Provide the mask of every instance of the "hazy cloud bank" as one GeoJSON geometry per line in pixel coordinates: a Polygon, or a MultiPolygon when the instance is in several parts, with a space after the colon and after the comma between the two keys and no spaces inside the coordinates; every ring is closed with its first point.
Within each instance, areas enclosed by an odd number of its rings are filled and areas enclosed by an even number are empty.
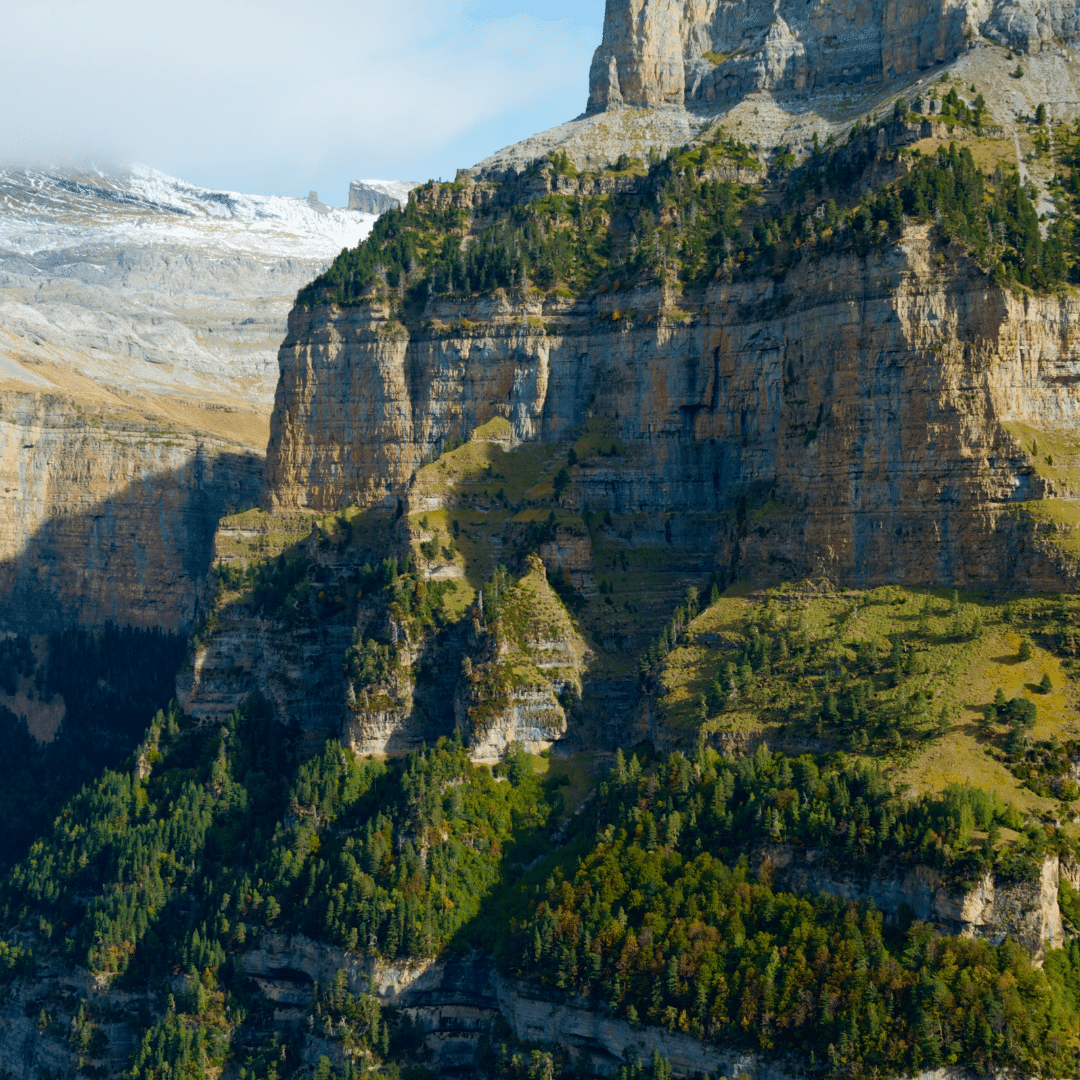
{"type": "Polygon", "coordinates": [[[298,195],[315,186],[326,203],[344,204],[349,179],[362,175],[424,180],[473,163],[492,151],[580,112],[586,102],[588,61],[601,33],[603,3],[409,0],[386,3],[331,0],[313,8],[299,3],[192,0],[186,4],[41,0],[12,7],[5,16],[6,59],[0,71],[0,152],[7,163],[138,161],[210,187],[298,195]]]}

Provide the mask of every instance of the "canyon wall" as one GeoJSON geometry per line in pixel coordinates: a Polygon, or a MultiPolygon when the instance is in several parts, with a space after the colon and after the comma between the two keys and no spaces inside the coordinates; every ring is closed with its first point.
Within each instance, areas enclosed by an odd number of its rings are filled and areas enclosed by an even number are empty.
{"type": "Polygon", "coordinates": [[[1028,500],[1076,494],[1040,476],[1030,456],[1002,425],[1017,421],[1038,428],[1074,423],[1080,403],[1080,360],[1076,332],[1080,306],[1072,296],[1023,297],[994,287],[957,247],[939,255],[924,228],[911,227],[888,249],[801,260],[783,279],[716,280],[698,296],[684,296],[658,286],[577,300],[495,297],[466,302],[434,298],[408,330],[382,302],[294,308],[280,356],[281,371],[268,450],[266,499],[269,506],[327,511],[349,503],[390,509],[409,502],[411,479],[424,458],[497,415],[510,422],[514,444],[574,438],[587,420],[603,420],[628,452],[581,468],[565,506],[648,516],[636,525],[643,539],[677,544],[711,534],[719,563],[744,566],[781,563],[800,574],[823,568],[854,583],[1019,580],[1041,589],[1072,580],[1074,569],[1041,543],[1019,506],[1028,500]]]}
{"type": "Polygon", "coordinates": [[[173,630],[189,628],[196,614],[196,589],[207,573],[216,523],[222,512],[258,498],[263,460],[257,455],[222,440],[148,430],[145,425],[115,417],[85,416],[64,396],[38,392],[0,392],[0,477],[2,481],[0,527],[0,630],[41,633],[77,624],[95,626],[107,621],[173,630]]]}
{"type": "Polygon", "coordinates": [[[276,353],[296,291],[347,245],[364,237],[375,217],[291,199],[208,190],[147,169],[38,171],[0,167],[0,484],[5,510],[0,523],[0,630],[46,631],[73,624],[100,625],[105,621],[182,630],[195,615],[195,586],[206,574],[217,517],[258,499],[269,409],[277,379],[276,353]]]}

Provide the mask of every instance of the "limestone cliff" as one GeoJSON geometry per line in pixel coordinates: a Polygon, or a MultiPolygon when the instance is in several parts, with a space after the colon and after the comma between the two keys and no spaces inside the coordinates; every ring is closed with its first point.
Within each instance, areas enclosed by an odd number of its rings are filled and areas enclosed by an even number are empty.
{"type": "Polygon", "coordinates": [[[998,1],[992,5],[944,0],[909,5],[865,0],[852,5],[763,3],[752,0],[609,0],[606,6],[603,39],[594,56],[590,72],[589,113],[620,106],[716,106],[758,91],[804,92],[883,81],[943,63],[967,49],[972,36],[980,33],[1020,51],[1035,52],[1075,38],[1080,25],[1076,5],[1057,2],[1023,6],[998,1]]]}
{"type": "Polygon", "coordinates": [[[800,893],[829,894],[857,900],[870,899],[884,912],[895,916],[904,905],[912,917],[942,926],[950,933],[982,937],[996,944],[1009,937],[1021,944],[1038,964],[1044,960],[1047,947],[1060,948],[1066,940],[1058,900],[1058,889],[1063,870],[1056,855],[1045,860],[1035,881],[1000,881],[988,872],[971,888],[965,888],[928,866],[916,865],[903,869],[883,866],[866,880],[858,880],[827,864],[822,852],[798,851],[786,846],[756,853],[755,858],[759,864],[769,861],[777,886],[800,893]]]}
{"type": "Polygon", "coordinates": [[[208,570],[216,520],[224,511],[258,499],[262,457],[222,439],[150,429],[129,416],[111,416],[104,422],[72,409],[71,398],[37,392],[4,392],[0,394],[0,471],[4,511],[0,516],[0,629],[43,632],[77,624],[98,625],[108,621],[175,630],[190,626],[196,614],[196,590],[208,570]]]}
{"type": "Polygon", "coordinates": [[[203,618],[193,639],[192,662],[177,676],[177,699],[186,712],[203,720],[221,720],[256,690],[265,696],[281,723],[310,732],[315,747],[328,732],[339,733],[346,695],[342,670],[354,629],[347,620],[319,618],[316,595],[343,589],[365,560],[374,557],[371,549],[362,543],[342,550],[320,543],[319,523],[309,515],[280,515],[272,519],[256,509],[222,519],[214,537],[210,562],[218,569],[198,592],[203,618]],[[287,552],[301,570],[298,580],[304,603],[292,597],[280,608],[268,612],[250,604],[250,591],[230,589],[222,582],[221,571],[237,570],[287,552]]]}
{"type": "Polygon", "coordinates": [[[76,622],[96,626],[107,620],[144,626],[189,627],[195,614],[195,586],[206,574],[217,517],[258,499],[267,417],[276,379],[275,355],[295,291],[347,244],[365,236],[374,216],[310,205],[300,200],[210,191],[146,169],[38,172],[6,167],[0,170],[0,479],[6,505],[0,532],[0,629],[51,630],[76,622]]]}
{"type": "MultiPolygon", "coordinates": [[[[1076,494],[1043,478],[1006,425],[1016,421],[1041,429],[1073,422],[1080,404],[1075,328],[1080,306],[1072,295],[1022,297],[994,287],[958,248],[940,259],[924,228],[908,228],[899,244],[883,251],[802,262],[784,279],[716,280],[698,295],[685,297],[659,286],[574,300],[553,298],[432,299],[407,329],[384,303],[295,308],[285,340],[268,457],[266,498],[271,505],[329,510],[350,503],[390,508],[404,501],[421,459],[497,415],[509,420],[515,444],[571,438],[589,420],[603,419],[634,453],[595,461],[582,469],[568,498],[576,508],[649,515],[635,524],[636,535],[678,544],[710,534],[719,563],[745,566],[779,559],[798,573],[825,568],[853,582],[981,581],[1017,577],[1043,588],[1072,578],[1072,569],[1038,541],[1021,507],[1029,500],[1076,494]]],[[[484,198],[483,184],[460,197],[484,198]]]]}

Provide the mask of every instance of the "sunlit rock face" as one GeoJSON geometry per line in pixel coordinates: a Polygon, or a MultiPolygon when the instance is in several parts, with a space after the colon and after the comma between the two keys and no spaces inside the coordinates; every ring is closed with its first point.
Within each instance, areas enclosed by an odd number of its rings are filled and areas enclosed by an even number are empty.
{"type": "Polygon", "coordinates": [[[591,64],[588,112],[593,113],[617,106],[722,105],[756,91],[817,91],[840,86],[858,87],[914,72],[953,59],[980,35],[1024,52],[1038,52],[1074,39],[1080,26],[1076,4],[953,3],[948,0],[919,0],[909,3],[867,0],[845,5],[828,0],[812,3],[766,3],[756,0],[612,0],[607,4],[603,38],[591,64]]]}

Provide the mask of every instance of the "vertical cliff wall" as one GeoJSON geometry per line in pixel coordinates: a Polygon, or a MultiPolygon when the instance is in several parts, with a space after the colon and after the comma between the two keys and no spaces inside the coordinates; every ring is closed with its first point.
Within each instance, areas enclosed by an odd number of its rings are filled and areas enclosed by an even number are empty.
{"type": "Polygon", "coordinates": [[[1019,297],[997,288],[956,249],[940,260],[924,228],[911,228],[897,246],[862,257],[852,254],[799,263],[783,280],[715,281],[698,297],[681,297],[658,287],[582,300],[431,302],[410,330],[394,319],[387,304],[296,307],[280,354],[281,376],[271,427],[266,495],[270,505],[328,510],[350,503],[390,507],[407,499],[410,480],[423,458],[498,414],[510,421],[515,442],[563,440],[589,419],[603,418],[633,452],[582,473],[571,496],[578,508],[654,515],[641,527],[665,531],[675,542],[690,529],[711,529],[720,561],[781,559],[803,573],[822,566],[853,581],[974,581],[1016,576],[1047,586],[1071,578],[1071,567],[1022,539],[1024,521],[1014,511],[1027,500],[1074,494],[1044,479],[1005,425],[1015,420],[1039,428],[1074,423],[1080,404],[1077,301],[1071,297],[1019,297]]]}
{"type": "Polygon", "coordinates": [[[222,512],[258,498],[262,458],[221,440],[149,431],[145,425],[85,416],[62,394],[0,392],[0,474],[3,511],[0,516],[0,630],[43,632],[76,624],[94,626],[107,621],[173,630],[187,628],[196,615],[196,589],[208,570],[214,530],[222,512]]]}
{"type": "Polygon", "coordinates": [[[759,0],[607,0],[602,42],[591,61],[588,113],[621,106],[659,106],[718,107],[756,91],[811,93],[838,86],[858,87],[909,74],[949,60],[966,50],[979,34],[1024,52],[1036,52],[1075,38],[1079,27],[1074,6],[1052,2],[1022,7],[999,0],[991,5],[943,0],[897,3],[886,0],[860,0],[856,3],[764,3],[759,0]]]}

